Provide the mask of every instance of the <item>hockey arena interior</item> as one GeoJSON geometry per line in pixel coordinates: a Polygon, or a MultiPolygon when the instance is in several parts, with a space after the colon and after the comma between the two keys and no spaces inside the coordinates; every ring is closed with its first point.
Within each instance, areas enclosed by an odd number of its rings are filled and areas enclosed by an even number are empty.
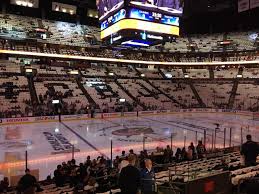
{"type": "Polygon", "coordinates": [[[13,194],[157,194],[259,194],[259,13],[259,4],[258,0],[102,0],[0,0],[0,193],[13,194]]]}

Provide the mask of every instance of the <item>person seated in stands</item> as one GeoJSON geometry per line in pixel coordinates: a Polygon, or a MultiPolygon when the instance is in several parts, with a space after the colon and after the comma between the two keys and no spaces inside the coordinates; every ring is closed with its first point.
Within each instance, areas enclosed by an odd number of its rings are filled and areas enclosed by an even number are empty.
{"type": "Polygon", "coordinates": [[[91,157],[89,156],[87,156],[87,159],[85,163],[86,166],[90,166],[92,162],[91,159],[91,157]]]}
{"type": "Polygon", "coordinates": [[[54,177],[55,183],[57,187],[61,187],[63,186],[65,181],[64,172],[61,165],[58,165],[56,170],[54,172],[54,177]]]}
{"type": "Polygon", "coordinates": [[[105,191],[109,190],[109,186],[108,188],[110,178],[108,176],[109,172],[109,168],[108,168],[106,159],[102,158],[100,162],[100,165],[98,165],[98,170],[96,174],[98,178],[98,182],[100,186],[100,191],[105,191]]]}
{"type": "Polygon", "coordinates": [[[35,192],[35,188],[37,188],[37,191],[42,191],[42,190],[37,183],[37,182],[36,178],[32,175],[31,176],[30,171],[31,170],[27,169],[25,171],[26,174],[22,177],[21,178],[18,183],[17,189],[18,191],[18,193],[29,194],[33,194],[35,192]]]}
{"type": "Polygon", "coordinates": [[[84,191],[87,191],[87,194],[94,194],[96,190],[97,187],[99,186],[95,179],[92,177],[90,177],[87,184],[84,188],[84,191]]]}
{"type": "Polygon", "coordinates": [[[78,179],[77,175],[78,165],[77,167],[75,159],[73,159],[71,160],[70,173],[70,186],[71,188],[77,184],[78,183],[78,179]]]}
{"type": "Polygon", "coordinates": [[[120,161],[120,160],[119,156],[115,156],[117,157],[113,160],[113,167],[117,169],[118,169],[120,161]]]}
{"type": "Polygon", "coordinates": [[[123,159],[126,157],[126,153],[123,149],[122,154],[120,158],[123,159]]]}
{"type": "Polygon", "coordinates": [[[184,146],[181,151],[181,160],[185,161],[186,159],[187,161],[187,154],[186,149],[184,146]]]}
{"type": "Polygon", "coordinates": [[[66,162],[62,162],[62,170],[64,177],[65,181],[68,174],[68,166],[66,162]]]}
{"type": "Polygon", "coordinates": [[[177,148],[175,155],[175,158],[176,162],[180,162],[182,158],[181,159],[182,153],[180,148],[177,148]]]}
{"type": "Polygon", "coordinates": [[[128,157],[124,157],[126,158],[120,159],[120,162],[118,166],[119,174],[121,171],[121,170],[129,164],[128,157]]]}
{"type": "Polygon", "coordinates": [[[204,158],[205,157],[206,149],[201,140],[197,142],[199,143],[198,144],[196,148],[197,154],[198,159],[204,158]]]}
{"type": "Polygon", "coordinates": [[[97,164],[97,160],[95,159],[94,159],[91,164],[87,169],[87,171],[88,175],[93,176],[97,175],[96,174],[97,169],[98,170],[97,164]]]}
{"type": "Polygon", "coordinates": [[[193,152],[192,156],[193,154],[193,159],[196,159],[196,154],[195,147],[193,143],[194,142],[191,142],[189,147],[192,149],[192,154],[193,152]]]}
{"type": "Polygon", "coordinates": [[[129,149],[129,157],[131,155],[135,157],[137,157],[137,156],[134,152],[132,148],[130,151],[129,149]]]}
{"type": "Polygon", "coordinates": [[[133,149],[132,149],[128,151],[130,152],[129,153],[128,157],[133,156],[131,157],[135,157],[135,167],[138,167],[139,166],[139,162],[137,154],[134,153],[133,149]]]}
{"type": "Polygon", "coordinates": [[[167,145],[166,149],[164,151],[164,163],[168,163],[172,161],[173,152],[169,145],[167,145]]]}
{"type": "Polygon", "coordinates": [[[82,163],[80,163],[79,166],[78,170],[77,168],[77,173],[78,179],[80,183],[83,183],[87,176],[87,167],[82,163]]]}
{"type": "Polygon", "coordinates": [[[253,141],[252,140],[252,136],[250,135],[248,135],[246,136],[247,142],[242,145],[241,150],[241,155],[243,155],[245,162],[245,166],[254,166],[258,163],[256,163],[256,159],[258,155],[259,151],[258,153],[258,143],[257,143],[253,141]]]}
{"type": "Polygon", "coordinates": [[[140,167],[143,168],[145,167],[144,161],[145,159],[149,159],[150,157],[148,154],[147,150],[143,150],[145,151],[141,151],[140,154],[139,158],[141,162],[140,167]]]}
{"type": "Polygon", "coordinates": [[[146,148],[143,152],[143,153],[145,157],[145,158],[149,158],[149,156],[147,151],[146,148]]]}
{"type": "Polygon", "coordinates": [[[187,158],[187,160],[191,161],[192,159],[193,161],[193,151],[191,146],[188,146],[188,149],[186,154],[187,158]]]}
{"type": "Polygon", "coordinates": [[[53,184],[54,181],[53,180],[49,174],[46,179],[47,180],[42,181],[41,184],[42,185],[48,185],[53,184]]]}
{"type": "Polygon", "coordinates": [[[0,183],[0,193],[2,193],[3,191],[3,193],[8,191],[9,189],[9,182],[8,177],[4,177],[4,178],[0,183]]]}
{"type": "Polygon", "coordinates": [[[163,148],[157,147],[156,146],[156,150],[155,154],[158,155],[162,155],[164,151],[163,148]]]}

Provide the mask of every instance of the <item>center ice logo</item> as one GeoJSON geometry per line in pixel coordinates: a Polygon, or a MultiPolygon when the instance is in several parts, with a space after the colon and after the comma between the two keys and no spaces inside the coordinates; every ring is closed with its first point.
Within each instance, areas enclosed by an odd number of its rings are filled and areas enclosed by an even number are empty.
{"type": "Polygon", "coordinates": [[[134,128],[129,128],[117,129],[119,130],[112,131],[112,135],[123,136],[129,137],[133,136],[142,135],[155,134],[152,128],[148,127],[136,127],[134,128]]]}
{"type": "MultiPolygon", "coordinates": [[[[155,130],[151,127],[150,126],[138,125],[134,125],[130,124],[128,125],[122,125],[124,126],[119,125],[115,125],[103,128],[99,130],[100,134],[99,133],[100,136],[111,137],[116,138],[117,141],[132,142],[143,142],[143,138],[145,137],[145,141],[148,142],[158,141],[159,142],[168,141],[168,140],[171,136],[172,135],[168,135],[167,131],[164,129],[159,129],[159,128],[155,130]]],[[[172,133],[173,137],[175,137],[177,133],[172,133]]]]}

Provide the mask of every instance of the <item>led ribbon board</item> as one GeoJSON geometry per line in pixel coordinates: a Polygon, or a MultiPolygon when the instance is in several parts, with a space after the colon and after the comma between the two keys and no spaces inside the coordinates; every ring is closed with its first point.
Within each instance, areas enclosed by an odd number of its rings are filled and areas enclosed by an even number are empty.
{"type": "Polygon", "coordinates": [[[140,30],[150,32],[165,34],[170,35],[179,36],[179,27],[177,26],[173,26],[165,24],[149,22],[150,21],[145,21],[134,19],[124,19],[119,21],[113,25],[101,31],[101,39],[103,39],[109,36],[122,30],[131,30],[129,29],[140,30]]]}

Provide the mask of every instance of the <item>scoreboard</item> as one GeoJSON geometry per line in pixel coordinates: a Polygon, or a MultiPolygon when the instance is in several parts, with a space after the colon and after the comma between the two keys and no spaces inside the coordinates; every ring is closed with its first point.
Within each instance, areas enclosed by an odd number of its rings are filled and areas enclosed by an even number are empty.
{"type": "Polygon", "coordinates": [[[139,1],[133,0],[129,1],[113,0],[107,1],[109,0],[97,0],[97,5],[99,12],[99,18],[101,26],[101,40],[109,44],[125,45],[136,46],[148,46],[163,42],[172,40],[175,36],[179,36],[179,19],[182,14],[183,10],[180,0],[143,0],[139,1]]]}

